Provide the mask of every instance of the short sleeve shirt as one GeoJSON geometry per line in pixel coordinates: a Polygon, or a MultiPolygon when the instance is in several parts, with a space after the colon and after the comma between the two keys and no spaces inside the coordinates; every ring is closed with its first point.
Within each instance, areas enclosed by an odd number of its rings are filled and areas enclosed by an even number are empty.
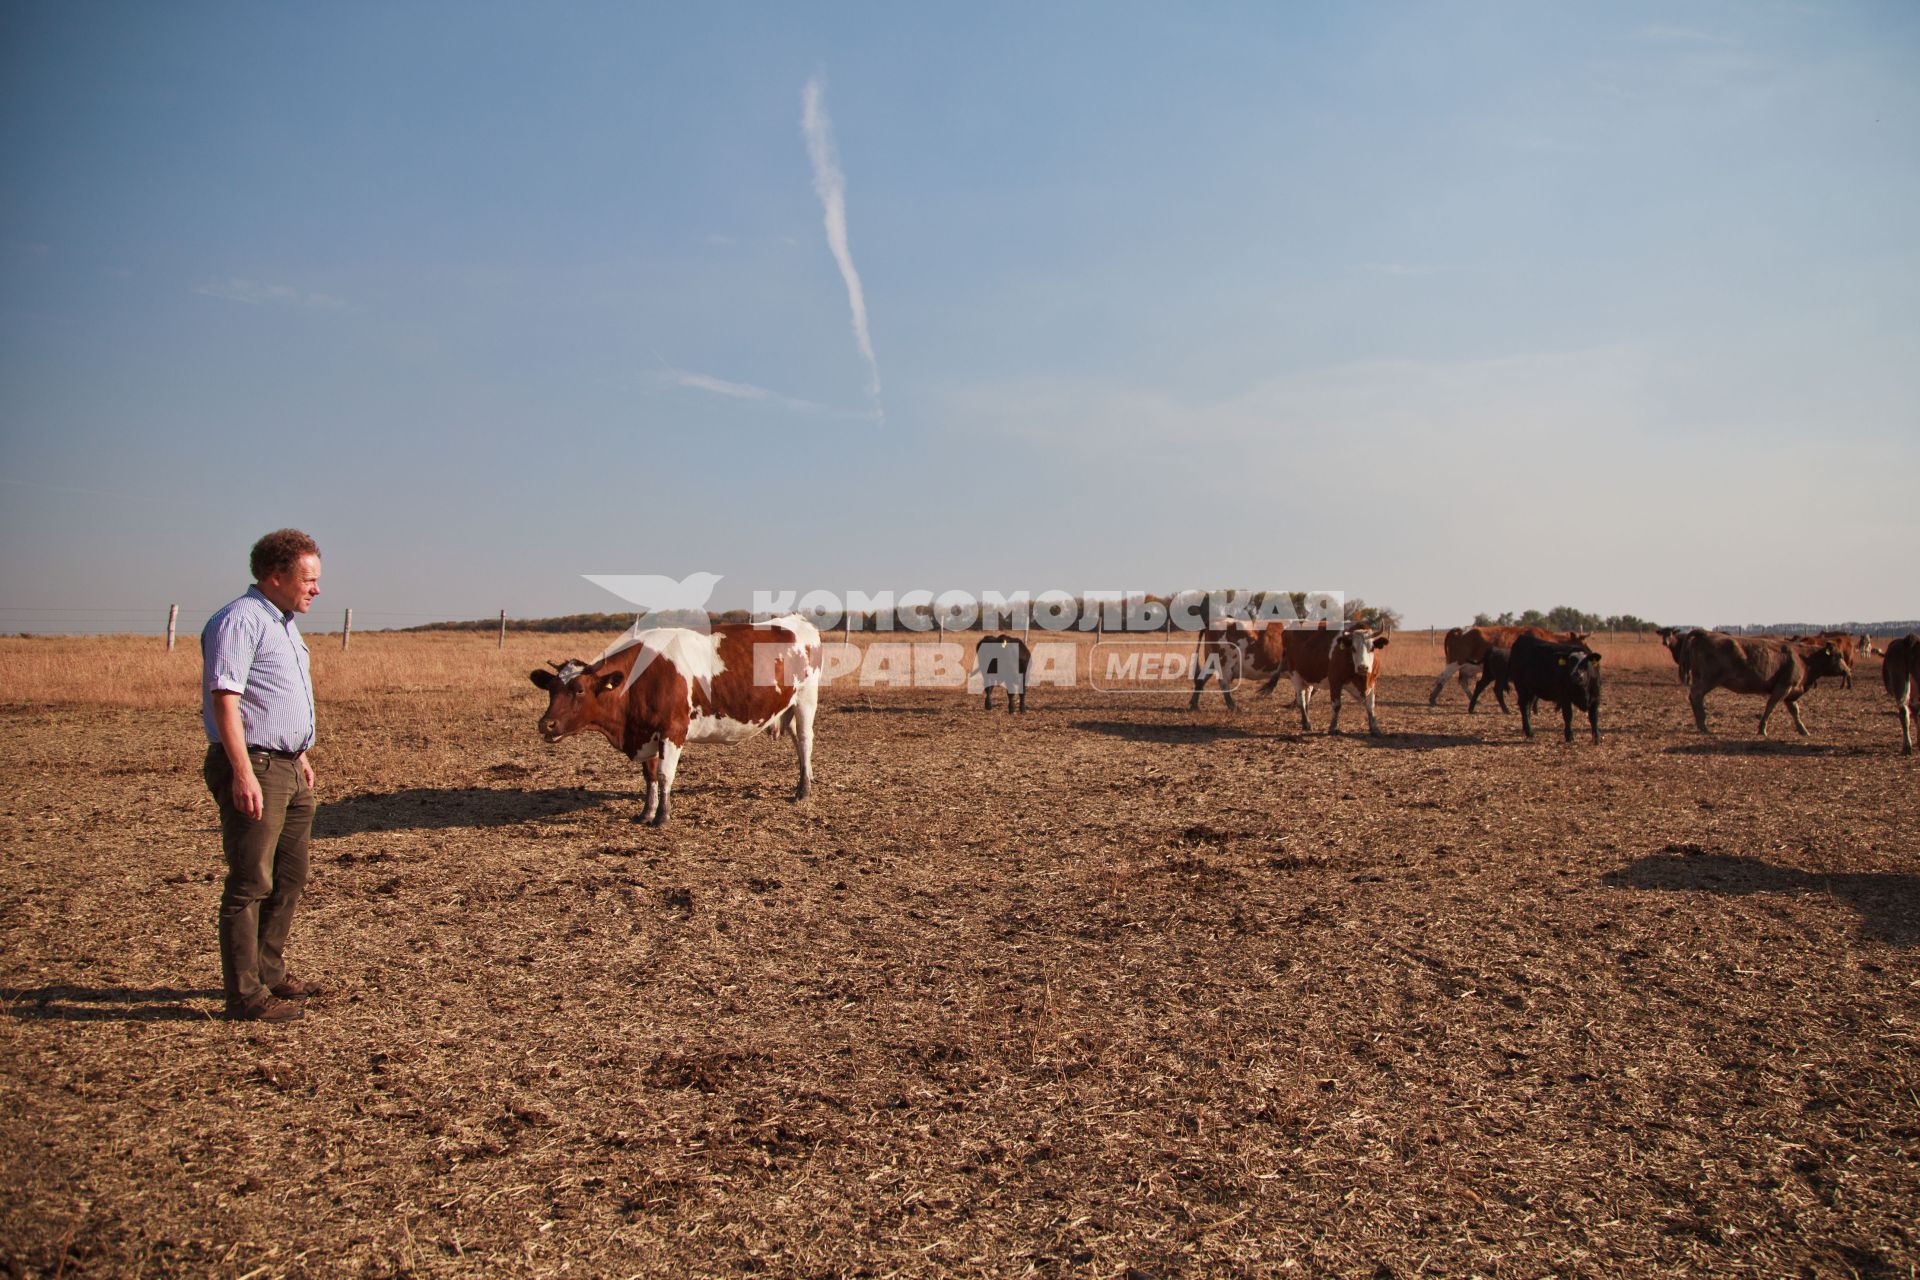
{"type": "Polygon", "coordinates": [[[297,752],[310,748],[315,738],[315,717],[308,651],[290,612],[281,611],[255,587],[211,616],[201,634],[203,665],[202,694],[203,721],[210,744],[221,741],[213,709],[215,691],[238,693],[240,714],[248,747],[297,752]]]}

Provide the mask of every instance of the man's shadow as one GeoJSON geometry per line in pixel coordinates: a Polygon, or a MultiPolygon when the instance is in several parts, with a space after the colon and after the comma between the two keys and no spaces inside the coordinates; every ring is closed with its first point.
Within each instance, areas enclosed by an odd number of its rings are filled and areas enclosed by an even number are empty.
{"type": "Polygon", "coordinates": [[[419,787],[387,792],[370,792],[321,801],[315,820],[313,836],[324,839],[374,832],[501,826],[593,808],[609,800],[636,798],[640,775],[635,770],[636,790],[604,791],[583,787],[530,789],[477,787],[435,788],[419,787]]]}
{"type": "Polygon", "coordinates": [[[30,989],[0,988],[0,1003],[7,1015],[20,1020],[55,1020],[77,1022],[122,1022],[208,1021],[216,1017],[215,1011],[185,1003],[194,1000],[217,1000],[223,995],[219,989],[92,987],[53,985],[30,989]]]}
{"type": "Polygon", "coordinates": [[[1861,938],[1902,947],[1920,946],[1920,875],[1897,873],[1816,873],[1775,865],[1758,858],[1709,853],[1694,845],[1670,845],[1659,854],[1648,855],[1601,877],[1607,883],[1642,889],[1698,891],[1733,895],[1818,892],[1846,900],[1861,916],[1861,938]]]}

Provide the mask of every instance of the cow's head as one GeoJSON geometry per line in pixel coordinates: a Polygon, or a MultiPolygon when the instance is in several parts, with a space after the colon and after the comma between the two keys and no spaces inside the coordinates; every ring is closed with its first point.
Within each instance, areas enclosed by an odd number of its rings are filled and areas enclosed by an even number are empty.
{"type": "Polygon", "coordinates": [[[576,659],[553,665],[554,671],[536,670],[530,673],[530,682],[549,693],[549,703],[539,722],[539,732],[549,742],[554,742],[593,725],[602,711],[610,711],[625,678],[625,673],[617,670],[603,672],[576,659]]]}
{"type": "Polygon", "coordinates": [[[1805,658],[1809,674],[1814,677],[1825,677],[1850,678],[1851,672],[1850,665],[1839,645],[1829,642],[1806,651],[1805,658]]]}
{"type": "Polygon", "coordinates": [[[1600,671],[1601,655],[1583,646],[1562,658],[1567,670],[1569,682],[1573,693],[1572,703],[1581,710],[1589,710],[1598,704],[1600,692],[1600,671]]]}
{"type": "Polygon", "coordinates": [[[1346,633],[1336,643],[1336,647],[1348,648],[1352,656],[1352,664],[1355,671],[1362,674],[1370,672],[1374,664],[1373,652],[1387,647],[1390,639],[1385,635],[1377,635],[1367,628],[1358,628],[1346,633]]]}

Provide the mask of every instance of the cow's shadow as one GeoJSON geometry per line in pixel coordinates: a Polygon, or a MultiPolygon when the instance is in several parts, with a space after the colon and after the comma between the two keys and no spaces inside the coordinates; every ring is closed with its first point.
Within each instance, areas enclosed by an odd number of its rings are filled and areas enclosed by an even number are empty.
{"type": "Polygon", "coordinates": [[[0,1001],[7,1015],[16,1019],[82,1022],[133,1022],[208,1021],[216,1015],[210,1010],[189,1005],[188,1000],[218,1000],[222,994],[218,989],[87,987],[59,984],[30,989],[0,988],[0,1001]]]}
{"type": "Polygon", "coordinates": [[[848,704],[821,708],[822,714],[923,715],[939,715],[949,712],[952,708],[937,706],[890,706],[848,704]]]}
{"type": "Polygon", "coordinates": [[[1228,724],[1210,723],[1181,724],[1104,720],[1083,720],[1074,722],[1071,727],[1077,730],[1139,742],[1159,744],[1191,744],[1240,739],[1273,739],[1276,735],[1271,729],[1261,730],[1228,724]]]}
{"type": "Polygon", "coordinates": [[[1639,889],[1706,892],[1741,896],[1757,893],[1823,893],[1845,900],[1860,914],[1862,938],[1900,947],[1920,946],[1920,875],[1901,873],[1818,873],[1776,865],[1759,858],[1688,851],[1648,855],[1601,877],[1603,883],[1639,889]]]}
{"type": "Polygon", "coordinates": [[[501,826],[589,809],[609,800],[636,798],[642,777],[636,769],[634,790],[604,791],[583,787],[524,789],[478,787],[434,788],[409,788],[388,792],[370,792],[322,801],[315,818],[314,836],[323,839],[379,832],[501,826]]]}
{"type": "Polygon", "coordinates": [[[1871,754],[1862,748],[1814,740],[1755,738],[1709,738],[1665,748],[1665,754],[1688,756],[1744,756],[1813,757],[1863,755],[1871,754]]]}
{"type": "MultiPolygon", "coordinates": [[[[1415,750],[1492,745],[1501,745],[1502,740],[1470,735],[1397,731],[1389,729],[1377,737],[1363,731],[1357,734],[1344,732],[1335,736],[1354,740],[1364,745],[1380,749],[1415,750]]],[[[1315,731],[1314,736],[1326,736],[1323,731],[1315,731]]],[[[1526,741],[1516,733],[1515,741],[1526,741]]]]}

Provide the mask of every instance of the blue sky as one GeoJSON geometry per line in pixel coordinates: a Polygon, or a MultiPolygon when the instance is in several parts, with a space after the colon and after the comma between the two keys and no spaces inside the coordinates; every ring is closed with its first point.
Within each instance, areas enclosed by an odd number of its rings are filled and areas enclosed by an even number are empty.
{"type": "Polygon", "coordinates": [[[1237,585],[1336,589],[1398,607],[1415,626],[1552,604],[1700,622],[1912,618],[1920,461],[1920,10],[1906,4],[673,6],[109,4],[0,5],[0,630],[153,627],[171,601],[198,617],[245,586],[245,547],[272,526],[306,527],[327,552],[318,624],[401,625],[430,618],[622,608],[580,574],[722,572],[716,604],[745,605],[752,589],[1077,591],[1237,585]],[[814,82],[844,186],[845,263],[835,256],[801,112],[814,82]],[[864,300],[870,362],[854,326],[849,281],[864,300]]]}

